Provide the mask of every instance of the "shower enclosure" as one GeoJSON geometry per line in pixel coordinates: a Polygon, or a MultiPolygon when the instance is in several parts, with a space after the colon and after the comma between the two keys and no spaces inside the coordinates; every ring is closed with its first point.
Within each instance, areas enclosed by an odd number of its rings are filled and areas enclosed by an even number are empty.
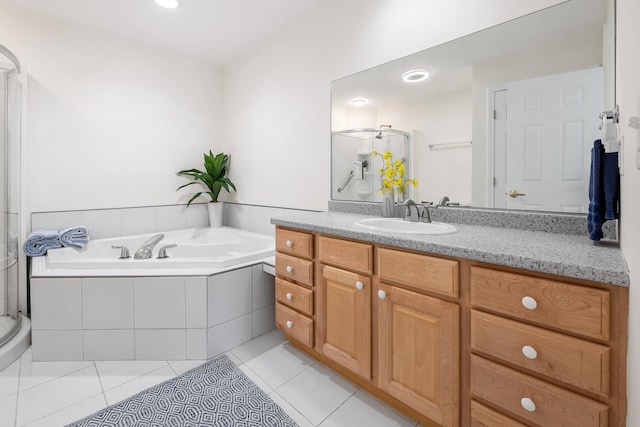
{"type": "Polygon", "coordinates": [[[4,46],[0,45],[0,82],[2,97],[0,104],[0,187],[2,191],[0,198],[0,370],[16,359],[28,344],[28,327],[25,335],[24,328],[29,321],[19,313],[19,244],[20,170],[21,106],[22,94],[21,67],[17,58],[4,46]],[[17,343],[16,338],[20,337],[24,338],[17,343]],[[24,336],[27,340],[25,345],[24,336]]]}
{"type": "MultiPolygon", "coordinates": [[[[382,125],[380,128],[368,128],[350,129],[333,132],[331,138],[331,199],[336,200],[382,202],[382,195],[379,191],[382,177],[379,171],[383,166],[383,162],[380,156],[375,156],[373,152],[383,153],[388,151],[392,154],[394,160],[401,160],[405,166],[405,178],[412,178],[411,149],[411,138],[409,133],[382,125]]],[[[412,187],[407,185],[407,192],[403,194],[396,194],[397,201],[412,197],[412,187]]]]}

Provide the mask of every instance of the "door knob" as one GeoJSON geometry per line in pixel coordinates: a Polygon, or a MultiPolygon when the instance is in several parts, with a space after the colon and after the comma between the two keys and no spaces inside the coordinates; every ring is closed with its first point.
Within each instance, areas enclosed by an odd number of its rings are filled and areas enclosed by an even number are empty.
{"type": "Polygon", "coordinates": [[[523,196],[527,195],[525,193],[521,193],[516,190],[513,190],[509,192],[509,196],[513,198],[520,197],[518,196],[523,196]]]}

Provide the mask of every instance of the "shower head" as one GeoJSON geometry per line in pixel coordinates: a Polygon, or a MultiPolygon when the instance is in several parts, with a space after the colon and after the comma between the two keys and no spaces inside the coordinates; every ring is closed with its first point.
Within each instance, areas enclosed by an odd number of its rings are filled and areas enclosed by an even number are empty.
{"type": "MultiPolygon", "coordinates": [[[[375,137],[377,139],[382,139],[382,132],[381,129],[375,137]]],[[[388,128],[390,129],[393,127],[390,125],[380,125],[379,127],[380,129],[384,128],[388,128]]]]}

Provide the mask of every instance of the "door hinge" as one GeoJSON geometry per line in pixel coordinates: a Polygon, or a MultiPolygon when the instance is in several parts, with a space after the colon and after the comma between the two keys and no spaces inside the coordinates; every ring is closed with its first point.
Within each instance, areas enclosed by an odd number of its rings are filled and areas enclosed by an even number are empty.
{"type": "Polygon", "coordinates": [[[493,185],[495,188],[496,184],[496,177],[493,177],[493,185]]]}
{"type": "Polygon", "coordinates": [[[493,110],[493,119],[496,120],[497,116],[497,111],[495,110],[493,110]]]}

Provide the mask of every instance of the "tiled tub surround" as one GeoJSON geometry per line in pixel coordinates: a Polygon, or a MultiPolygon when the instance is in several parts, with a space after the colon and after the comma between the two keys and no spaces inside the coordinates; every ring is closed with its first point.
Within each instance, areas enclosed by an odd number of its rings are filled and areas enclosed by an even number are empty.
{"type": "Polygon", "coordinates": [[[534,271],[622,286],[629,286],[629,275],[627,266],[619,247],[605,244],[594,245],[586,235],[577,235],[456,223],[459,232],[442,235],[415,235],[367,231],[353,225],[357,220],[371,217],[368,215],[331,211],[272,218],[272,223],[277,225],[403,248],[534,271]]]}
{"type": "Polygon", "coordinates": [[[207,359],[271,330],[274,324],[274,277],[263,271],[262,263],[206,277],[40,277],[31,279],[32,349],[34,361],[79,360],[168,360],[207,359]]]}

